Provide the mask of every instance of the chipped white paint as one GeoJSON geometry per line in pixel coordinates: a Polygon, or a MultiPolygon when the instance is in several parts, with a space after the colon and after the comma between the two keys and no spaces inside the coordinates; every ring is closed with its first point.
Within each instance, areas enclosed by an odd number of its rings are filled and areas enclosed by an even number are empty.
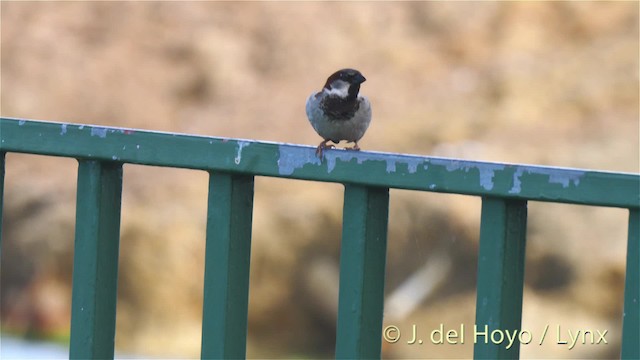
{"type": "Polygon", "coordinates": [[[349,162],[355,158],[358,164],[363,164],[361,163],[365,161],[364,157],[360,157],[356,156],[357,154],[352,151],[344,150],[337,150],[333,151],[326,151],[324,154],[325,159],[327,162],[327,170],[330,174],[335,168],[336,163],[338,159],[344,162],[349,162]]]}
{"type": "Polygon", "coordinates": [[[412,174],[416,172],[419,164],[423,163],[423,159],[403,156],[381,156],[380,154],[363,152],[358,152],[347,150],[331,150],[324,153],[324,155],[327,162],[327,170],[330,174],[335,168],[338,159],[344,162],[349,162],[355,159],[358,165],[368,161],[384,161],[386,164],[386,173],[396,173],[398,164],[406,164],[409,173],[412,174]]]}
{"type": "Polygon", "coordinates": [[[478,163],[467,161],[463,161],[439,159],[431,159],[430,162],[435,165],[445,166],[446,170],[450,172],[461,170],[467,172],[472,169],[477,169],[479,172],[479,180],[480,186],[486,190],[492,190],[494,187],[494,179],[496,171],[501,171],[505,169],[505,165],[489,163],[478,163]]]}
{"type": "Polygon", "coordinates": [[[480,166],[478,168],[480,172],[480,185],[486,190],[492,190],[494,186],[494,181],[493,181],[495,174],[495,170],[503,170],[504,166],[497,167],[495,166],[480,166]]]}
{"type": "MultiPolygon", "coordinates": [[[[398,157],[388,157],[385,159],[386,163],[386,173],[396,173],[396,165],[398,162],[407,164],[408,173],[412,174],[416,172],[419,164],[423,162],[423,159],[418,159],[398,157]]],[[[425,167],[425,171],[427,167],[425,164],[424,169],[425,167]]],[[[376,160],[380,160],[378,157],[376,160]]]]}
{"type": "Polygon", "coordinates": [[[520,178],[523,172],[524,172],[524,168],[522,167],[518,167],[514,173],[513,176],[513,183],[512,187],[509,191],[510,194],[519,194],[521,191],[521,182],[520,178]]]}
{"type": "Polygon", "coordinates": [[[136,145],[136,149],[140,149],[140,145],[136,145]]]}
{"type": "Polygon", "coordinates": [[[542,172],[549,175],[549,183],[557,183],[561,184],[563,188],[568,188],[570,183],[573,183],[574,186],[578,186],[580,183],[580,179],[584,176],[584,172],[576,172],[568,173],[565,171],[559,171],[551,169],[547,169],[542,172]]]}
{"type": "Polygon", "coordinates": [[[236,165],[240,164],[242,156],[242,151],[244,147],[248,147],[250,144],[250,142],[246,141],[238,141],[238,148],[236,156],[234,160],[234,161],[236,165]]]}
{"type": "Polygon", "coordinates": [[[61,130],[60,135],[65,135],[67,131],[67,124],[62,124],[61,126],[61,130]]]}
{"type": "Polygon", "coordinates": [[[419,165],[423,164],[425,170],[429,167],[424,163],[424,159],[415,157],[401,156],[390,156],[386,153],[384,157],[377,153],[359,152],[347,150],[328,150],[324,152],[324,159],[321,161],[315,154],[315,149],[309,148],[304,149],[293,147],[289,145],[279,145],[279,158],[278,162],[279,172],[282,175],[291,175],[295,169],[301,168],[308,164],[320,165],[325,161],[327,165],[327,172],[332,173],[340,159],[341,162],[350,162],[355,159],[357,164],[362,164],[368,161],[377,161],[386,163],[385,169],[387,173],[395,173],[399,164],[406,164],[407,170],[410,174],[416,173],[419,165]]]}
{"type": "Polygon", "coordinates": [[[26,120],[19,120],[18,122],[19,126],[23,126],[26,122],[26,120]]]}
{"type": "Polygon", "coordinates": [[[116,161],[116,160],[120,159],[115,155],[113,155],[112,158],[112,160],[116,161]]]}
{"type": "Polygon", "coordinates": [[[80,125],[79,128],[79,130],[82,130],[84,127],[84,125],[80,125]]]}
{"type": "Polygon", "coordinates": [[[548,176],[548,182],[551,184],[559,184],[564,188],[568,188],[571,183],[575,186],[580,185],[580,179],[585,175],[585,171],[580,171],[574,170],[568,171],[565,169],[543,168],[528,166],[518,166],[513,175],[513,183],[512,187],[509,191],[510,194],[519,194],[521,191],[521,177],[524,173],[542,175],[548,176]]]}
{"type": "Polygon", "coordinates": [[[386,172],[388,173],[395,172],[396,170],[396,162],[390,159],[387,159],[386,162],[386,172]]]}
{"type": "Polygon", "coordinates": [[[279,155],[277,163],[278,167],[278,171],[280,175],[291,175],[295,170],[303,167],[308,164],[321,165],[321,161],[315,154],[315,149],[311,148],[300,148],[289,145],[284,145],[279,145],[279,155]]]}
{"type": "Polygon", "coordinates": [[[106,138],[108,128],[92,127],[91,130],[91,136],[97,136],[101,138],[106,138]]]}

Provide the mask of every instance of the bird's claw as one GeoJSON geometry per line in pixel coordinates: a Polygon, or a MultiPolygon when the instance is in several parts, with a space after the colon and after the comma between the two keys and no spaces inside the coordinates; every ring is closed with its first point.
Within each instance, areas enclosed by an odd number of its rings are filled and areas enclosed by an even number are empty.
{"type": "Polygon", "coordinates": [[[329,149],[334,149],[335,147],[334,145],[328,144],[328,141],[330,140],[324,140],[316,149],[316,153],[315,151],[316,156],[322,159],[323,157],[324,150],[329,149]]]}
{"type": "Polygon", "coordinates": [[[354,146],[353,147],[349,147],[345,148],[346,150],[359,151],[360,151],[360,148],[358,144],[356,143],[358,142],[354,142],[354,146]]]}
{"type": "MultiPolygon", "coordinates": [[[[315,152],[316,156],[322,159],[324,154],[324,150],[329,149],[336,149],[335,145],[329,144],[327,143],[331,140],[326,140],[321,143],[317,147],[315,152]]],[[[355,142],[353,147],[346,147],[345,150],[355,151],[359,151],[361,150],[357,142],[355,142]]]]}

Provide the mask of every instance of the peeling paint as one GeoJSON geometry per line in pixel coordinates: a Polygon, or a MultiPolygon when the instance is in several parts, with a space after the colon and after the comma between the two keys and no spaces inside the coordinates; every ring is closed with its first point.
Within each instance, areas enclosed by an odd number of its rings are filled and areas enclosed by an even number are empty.
{"type": "Polygon", "coordinates": [[[84,127],[84,125],[80,125],[79,128],[79,130],[82,130],[84,127]]]}
{"type": "Polygon", "coordinates": [[[238,141],[238,147],[237,154],[234,161],[236,165],[240,164],[242,156],[242,150],[244,147],[248,147],[251,143],[247,141],[238,141]]]}
{"type": "Polygon", "coordinates": [[[101,138],[106,138],[108,128],[92,127],[91,130],[91,136],[97,136],[101,138]]]}
{"type": "Polygon", "coordinates": [[[556,171],[548,169],[544,172],[549,174],[549,183],[557,183],[561,184],[563,188],[569,187],[569,183],[572,182],[574,186],[579,186],[580,180],[584,174],[584,172],[580,172],[571,174],[564,172],[556,171]]]}
{"type": "MultiPolygon", "coordinates": [[[[353,158],[357,159],[357,163],[360,164],[366,160],[363,156],[358,157],[355,152],[346,150],[337,150],[333,151],[325,151],[324,156],[327,162],[327,170],[330,174],[335,168],[336,163],[338,159],[344,162],[350,162],[353,158]]],[[[387,164],[387,168],[389,167],[387,164]]]]}
{"type": "Polygon", "coordinates": [[[406,164],[407,170],[410,174],[416,173],[421,163],[426,171],[429,165],[423,164],[425,159],[403,156],[389,156],[389,154],[381,154],[360,152],[345,150],[329,150],[324,152],[322,162],[315,154],[315,149],[307,148],[303,151],[299,148],[295,148],[288,145],[279,145],[280,154],[278,162],[280,175],[291,175],[295,169],[301,168],[308,164],[320,165],[326,161],[328,174],[334,171],[339,159],[342,162],[350,162],[355,159],[358,165],[362,164],[369,161],[386,162],[386,173],[395,173],[399,164],[406,164]]]}
{"type": "Polygon", "coordinates": [[[529,166],[518,166],[513,175],[513,185],[509,192],[511,194],[519,194],[521,191],[521,177],[524,173],[548,176],[548,184],[559,184],[564,188],[568,188],[571,183],[575,186],[579,186],[581,178],[585,175],[585,171],[575,171],[577,170],[568,171],[565,169],[541,168],[529,166]]]}
{"type": "Polygon", "coordinates": [[[356,158],[357,164],[361,164],[367,161],[385,161],[386,165],[386,173],[396,173],[398,164],[406,164],[409,173],[412,174],[416,172],[419,164],[423,162],[424,159],[398,156],[382,156],[378,154],[364,153],[345,150],[333,150],[325,152],[325,158],[327,161],[327,169],[330,174],[334,170],[337,158],[338,159],[344,162],[349,162],[356,158]]]}
{"type": "Polygon", "coordinates": [[[439,159],[432,159],[429,161],[435,165],[445,166],[446,170],[450,172],[460,170],[468,172],[472,169],[477,169],[479,172],[479,185],[486,190],[492,190],[494,187],[494,179],[496,171],[501,171],[505,169],[505,165],[489,163],[476,163],[467,161],[463,161],[439,159]]]}
{"type": "Polygon", "coordinates": [[[518,167],[514,173],[513,176],[513,185],[511,189],[509,191],[510,194],[519,194],[521,191],[521,182],[520,178],[523,172],[524,171],[522,167],[518,167]]]}
{"type": "Polygon", "coordinates": [[[321,165],[321,161],[315,154],[315,149],[311,148],[299,148],[288,145],[279,145],[279,155],[277,163],[278,165],[278,171],[280,175],[291,175],[295,170],[303,167],[308,164],[321,165]]]}
{"type": "Polygon", "coordinates": [[[113,155],[112,157],[112,161],[113,159],[114,161],[120,159],[115,155],[113,155]]]}
{"type": "Polygon", "coordinates": [[[19,120],[18,122],[19,126],[23,126],[26,122],[26,120],[19,120]]]}
{"type": "Polygon", "coordinates": [[[388,173],[395,172],[396,170],[396,162],[390,159],[387,159],[386,162],[386,172],[388,173]]]}
{"type": "Polygon", "coordinates": [[[140,145],[136,145],[136,149],[140,149],[140,145]]]}
{"type": "Polygon", "coordinates": [[[61,130],[60,135],[62,135],[66,134],[67,130],[67,124],[62,124],[61,126],[61,130]]]}
{"type": "MultiPolygon", "coordinates": [[[[387,165],[386,170],[387,173],[395,173],[397,169],[396,170],[396,165],[398,162],[407,164],[408,173],[412,174],[416,172],[419,164],[424,161],[421,159],[409,159],[397,157],[392,157],[385,160],[387,165]]],[[[374,160],[373,158],[369,160],[374,160]]],[[[426,164],[425,169],[426,171],[426,164]]],[[[375,159],[378,160],[380,159],[375,159]]]]}
{"type": "MultiPolygon", "coordinates": [[[[465,164],[463,165],[461,161],[454,160],[443,162],[446,168],[446,170],[450,172],[463,169],[467,173],[472,166],[473,165],[465,164]]],[[[433,163],[438,164],[437,162],[438,161],[432,161],[433,163]]]]}
{"type": "Polygon", "coordinates": [[[482,166],[478,168],[480,175],[480,185],[486,190],[492,190],[494,186],[493,180],[495,175],[495,170],[504,170],[504,165],[500,169],[493,167],[482,166]]]}

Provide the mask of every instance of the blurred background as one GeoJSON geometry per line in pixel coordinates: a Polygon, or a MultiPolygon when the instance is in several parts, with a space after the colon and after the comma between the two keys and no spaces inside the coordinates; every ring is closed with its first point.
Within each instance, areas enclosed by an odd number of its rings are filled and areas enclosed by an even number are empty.
{"type": "MultiPolygon", "coordinates": [[[[343,67],[357,68],[368,78],[361,88],[373,104],[374,120],[360,146],[369,150],[629,172],[639,172],[639,6],[637,2],[409,2],[394,3],[164,2],[1,2],[1,116],[5,116],[316,145],[321,141],[308,123],[303,108],[308,94],[321,89],[328,75],[343,67]]],[[[207,183],[206,172],[125,165],[122,215],[116,340],[117,352],[133,356],[194,358],[200,355],[207,183]]],[[[254,358],[290,357],[325,358],[334,354],[343,187],[333,184],[260,178],[256,180],[247,355],[254,358]]],[[[571,350],[552,341],[521,346],[522,358],[613,358],[619,356],[628,212],[621,210],[531,202],[529,210],[523,328],[539,337],[547,324],[573,330],[607,331],[608,345],[578,345],[571,350]]],[[[2,343],[15,336],[68,344],[77,166],[76,160],[11,154],[7,156],[0,292],[2,343]]],[[[474,326],[480,200],[472,197],[391,190],[385,316],[384,323],[410,333],[413,324],[423,331],[474,326]]],[[[472,356],[472,340],[462,345],[407,345],[405,340],[382,346],[385,358],[456,358],[472,356]]]]}

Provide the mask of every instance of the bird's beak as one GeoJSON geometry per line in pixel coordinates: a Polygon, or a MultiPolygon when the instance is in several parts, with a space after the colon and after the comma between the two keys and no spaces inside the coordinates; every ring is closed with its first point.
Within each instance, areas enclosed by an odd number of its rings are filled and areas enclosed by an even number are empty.
{"type": "Polygon", "coordinates": [[[363,75],[359,74],[358,74],[356,78],[355,77],[356,83],[360,84],[366,81],[366,79],[363,75]]]}

